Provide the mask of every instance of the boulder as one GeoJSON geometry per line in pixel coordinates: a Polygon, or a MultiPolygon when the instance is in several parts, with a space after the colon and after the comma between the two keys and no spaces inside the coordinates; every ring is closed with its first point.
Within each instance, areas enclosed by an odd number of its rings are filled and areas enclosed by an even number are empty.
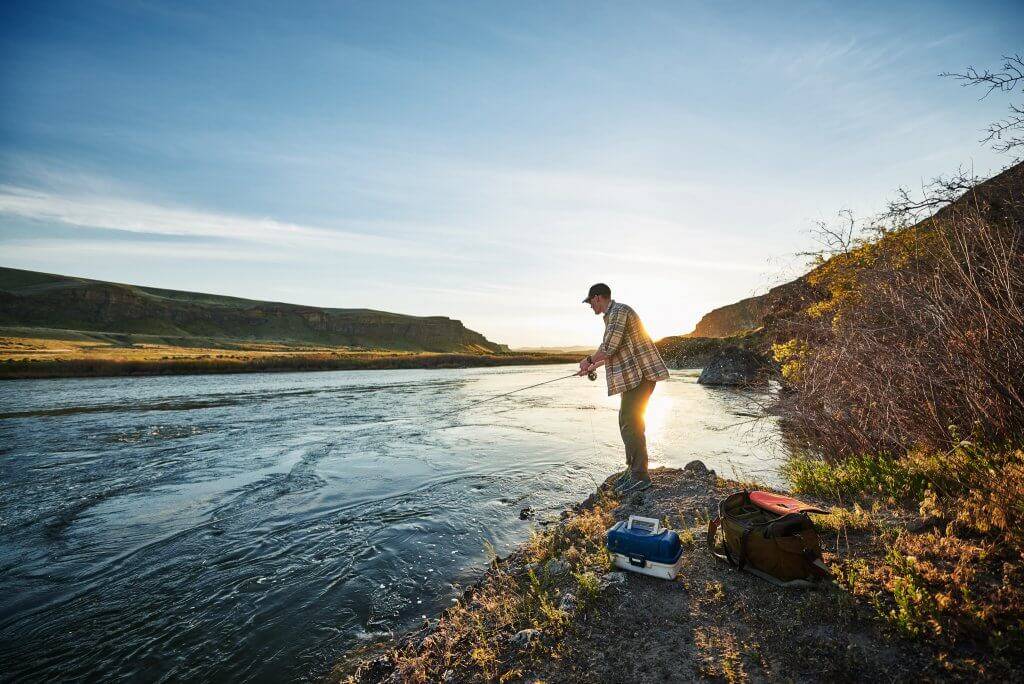
{"type": "Polygon", "coordinates": [[[684,471],[686,471],[697,477],[705,478],[708,476],[709,470],[703,462],[699,460],[692,460],[684,466],[684,471]]]}
{"type": "Polygon", "coordinates": [[[725,347],[714,354],[699,376],[698,383],[708,385],[734,386],[751,384],[760,380],[761,372],[767,364],[766,360],[761,356],[748,350],[737,347],[725,347]]]}

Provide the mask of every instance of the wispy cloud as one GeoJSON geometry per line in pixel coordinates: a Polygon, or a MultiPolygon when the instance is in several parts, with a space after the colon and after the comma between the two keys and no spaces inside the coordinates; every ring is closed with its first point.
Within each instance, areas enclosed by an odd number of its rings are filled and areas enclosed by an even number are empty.
{"type": "Polygon", "coordinates": [[[564,250],[565,255],[585,256],[607,260],[616,260],[636,264],[653,264],[684,267],[691,269],[704,269],[714,271],[731,271],[761,273],[768,269],[766,264],[761,264],[742,262],[697,259],[659,254],[654,254],[634,252],[615,252],[591,250],[564,250]]]}
{"type": "Polygon", "coordinates": [[[141,234],[223,239],[285,248],[292,247],[364,254],[376,254],[403,257],[446,256],[441,252],[404,240],[304,225],[267,218],[256,218],[167,206],[114,197],[87,197],[38,191],[9,185],[0,185],[0,214],[69,226],[115,230],[141,234]]]}
{"type": "Polygon", "coordinates": [[[299,257],[282,256],[281,252],[270,249],[255,249],[234,247],[221,245],[193,244],[163,241],[86,240],[45,238],[4,241],[5,249],[15,251],[20,259],[44,258],[49,259],[59,259],[63,257],[78,259],[84,254],[98,254],[114,256],[174,258],[209,261],[276,262],[294,260],[299,257]]]}

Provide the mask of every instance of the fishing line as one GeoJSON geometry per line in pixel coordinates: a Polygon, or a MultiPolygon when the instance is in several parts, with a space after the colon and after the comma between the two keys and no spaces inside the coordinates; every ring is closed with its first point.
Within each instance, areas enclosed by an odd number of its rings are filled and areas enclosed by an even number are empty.
{"type": "MultiPolygon", "coordinates": [[[[478,401],[467,406],[461,407],[440,414],[436,417],[442,418],[464,410],[469,410],[488,402],[494,400],[508,396],[512,394],[573,377],[577,377],[579,373],[574,373],[569,375],[557,378],[514,390],[478,401]]],[[[592,371],[587,375],[590,380],[596,380],[596,373],[592,371]]]]}

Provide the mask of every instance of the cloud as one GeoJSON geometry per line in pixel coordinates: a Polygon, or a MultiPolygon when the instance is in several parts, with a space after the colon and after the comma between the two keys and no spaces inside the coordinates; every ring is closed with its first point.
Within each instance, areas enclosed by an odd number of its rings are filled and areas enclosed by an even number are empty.
{"type": "Polygon", "coordinates": [[[61,239],[28,239],[4,241],[4,247],[9,250],[16,250],[19,259],[34,258],[57,259],[65,257],[80,260],[81,255],[88,253],[126,256],[172,258],[195,260],[265,262],[279,262],[289,259],[276,250],[243,248],[220,245],[195,244],[161,241],[87,240],[61,239]]]}
{"type": "Polygon", "coordinates": [[[639,264],[654,264],[685,267],[691,269],[705,269],[715,271],[730,271],[762,273],[767,269],[765,264],[696,259],[658,254],[643,254],[635,252],[614,252],[591,250],[564,250],[564,254],[579,257],[589,257],[605,260],[614,260],[639,264]]]}
{"type": "Polygon", "coordinates": [[[384,255],[402,257],[449,256],[437,250],[427,249],[408,241],[353,232],[333,230],[281,221],[271,218],[256,218],[166,206],[115,197],[86,197],[45,192],[7,185],[0,185],[0,215],[5,215],[72,226],[115,230],[141,234],[224,239],[283,248],[312,248],[339,252],[384,255]]]}

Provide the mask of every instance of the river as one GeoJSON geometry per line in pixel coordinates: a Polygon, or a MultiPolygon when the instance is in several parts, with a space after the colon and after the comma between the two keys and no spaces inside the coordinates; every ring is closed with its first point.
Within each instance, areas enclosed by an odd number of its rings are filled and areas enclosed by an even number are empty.
{"type": "MultiPolygon", "coordinates": [[[[616,420],[617,398],[607,397],[603,380],[566,379],[478,406],[475,401],[572,372],[565,365],[489,369],[411,370],[23,381],[0,382],[0,680],[159,680],[304,681],[323,675],[339,656],[360,643],[408,628],[443,609],[486,564],[490,547],[504,555],[539,523],[519,520],[519,511],[529,505],[545,520],[584,497],[624,461],[616,420]]],[[[673,371],[670,381],[658,384],[647,415],[651,465],[681,466],[696,457],[724,474],[777,482],[778,449],[773,418],[756,419],[764,396],[697,385],[695,371],[673,371]]]]}

